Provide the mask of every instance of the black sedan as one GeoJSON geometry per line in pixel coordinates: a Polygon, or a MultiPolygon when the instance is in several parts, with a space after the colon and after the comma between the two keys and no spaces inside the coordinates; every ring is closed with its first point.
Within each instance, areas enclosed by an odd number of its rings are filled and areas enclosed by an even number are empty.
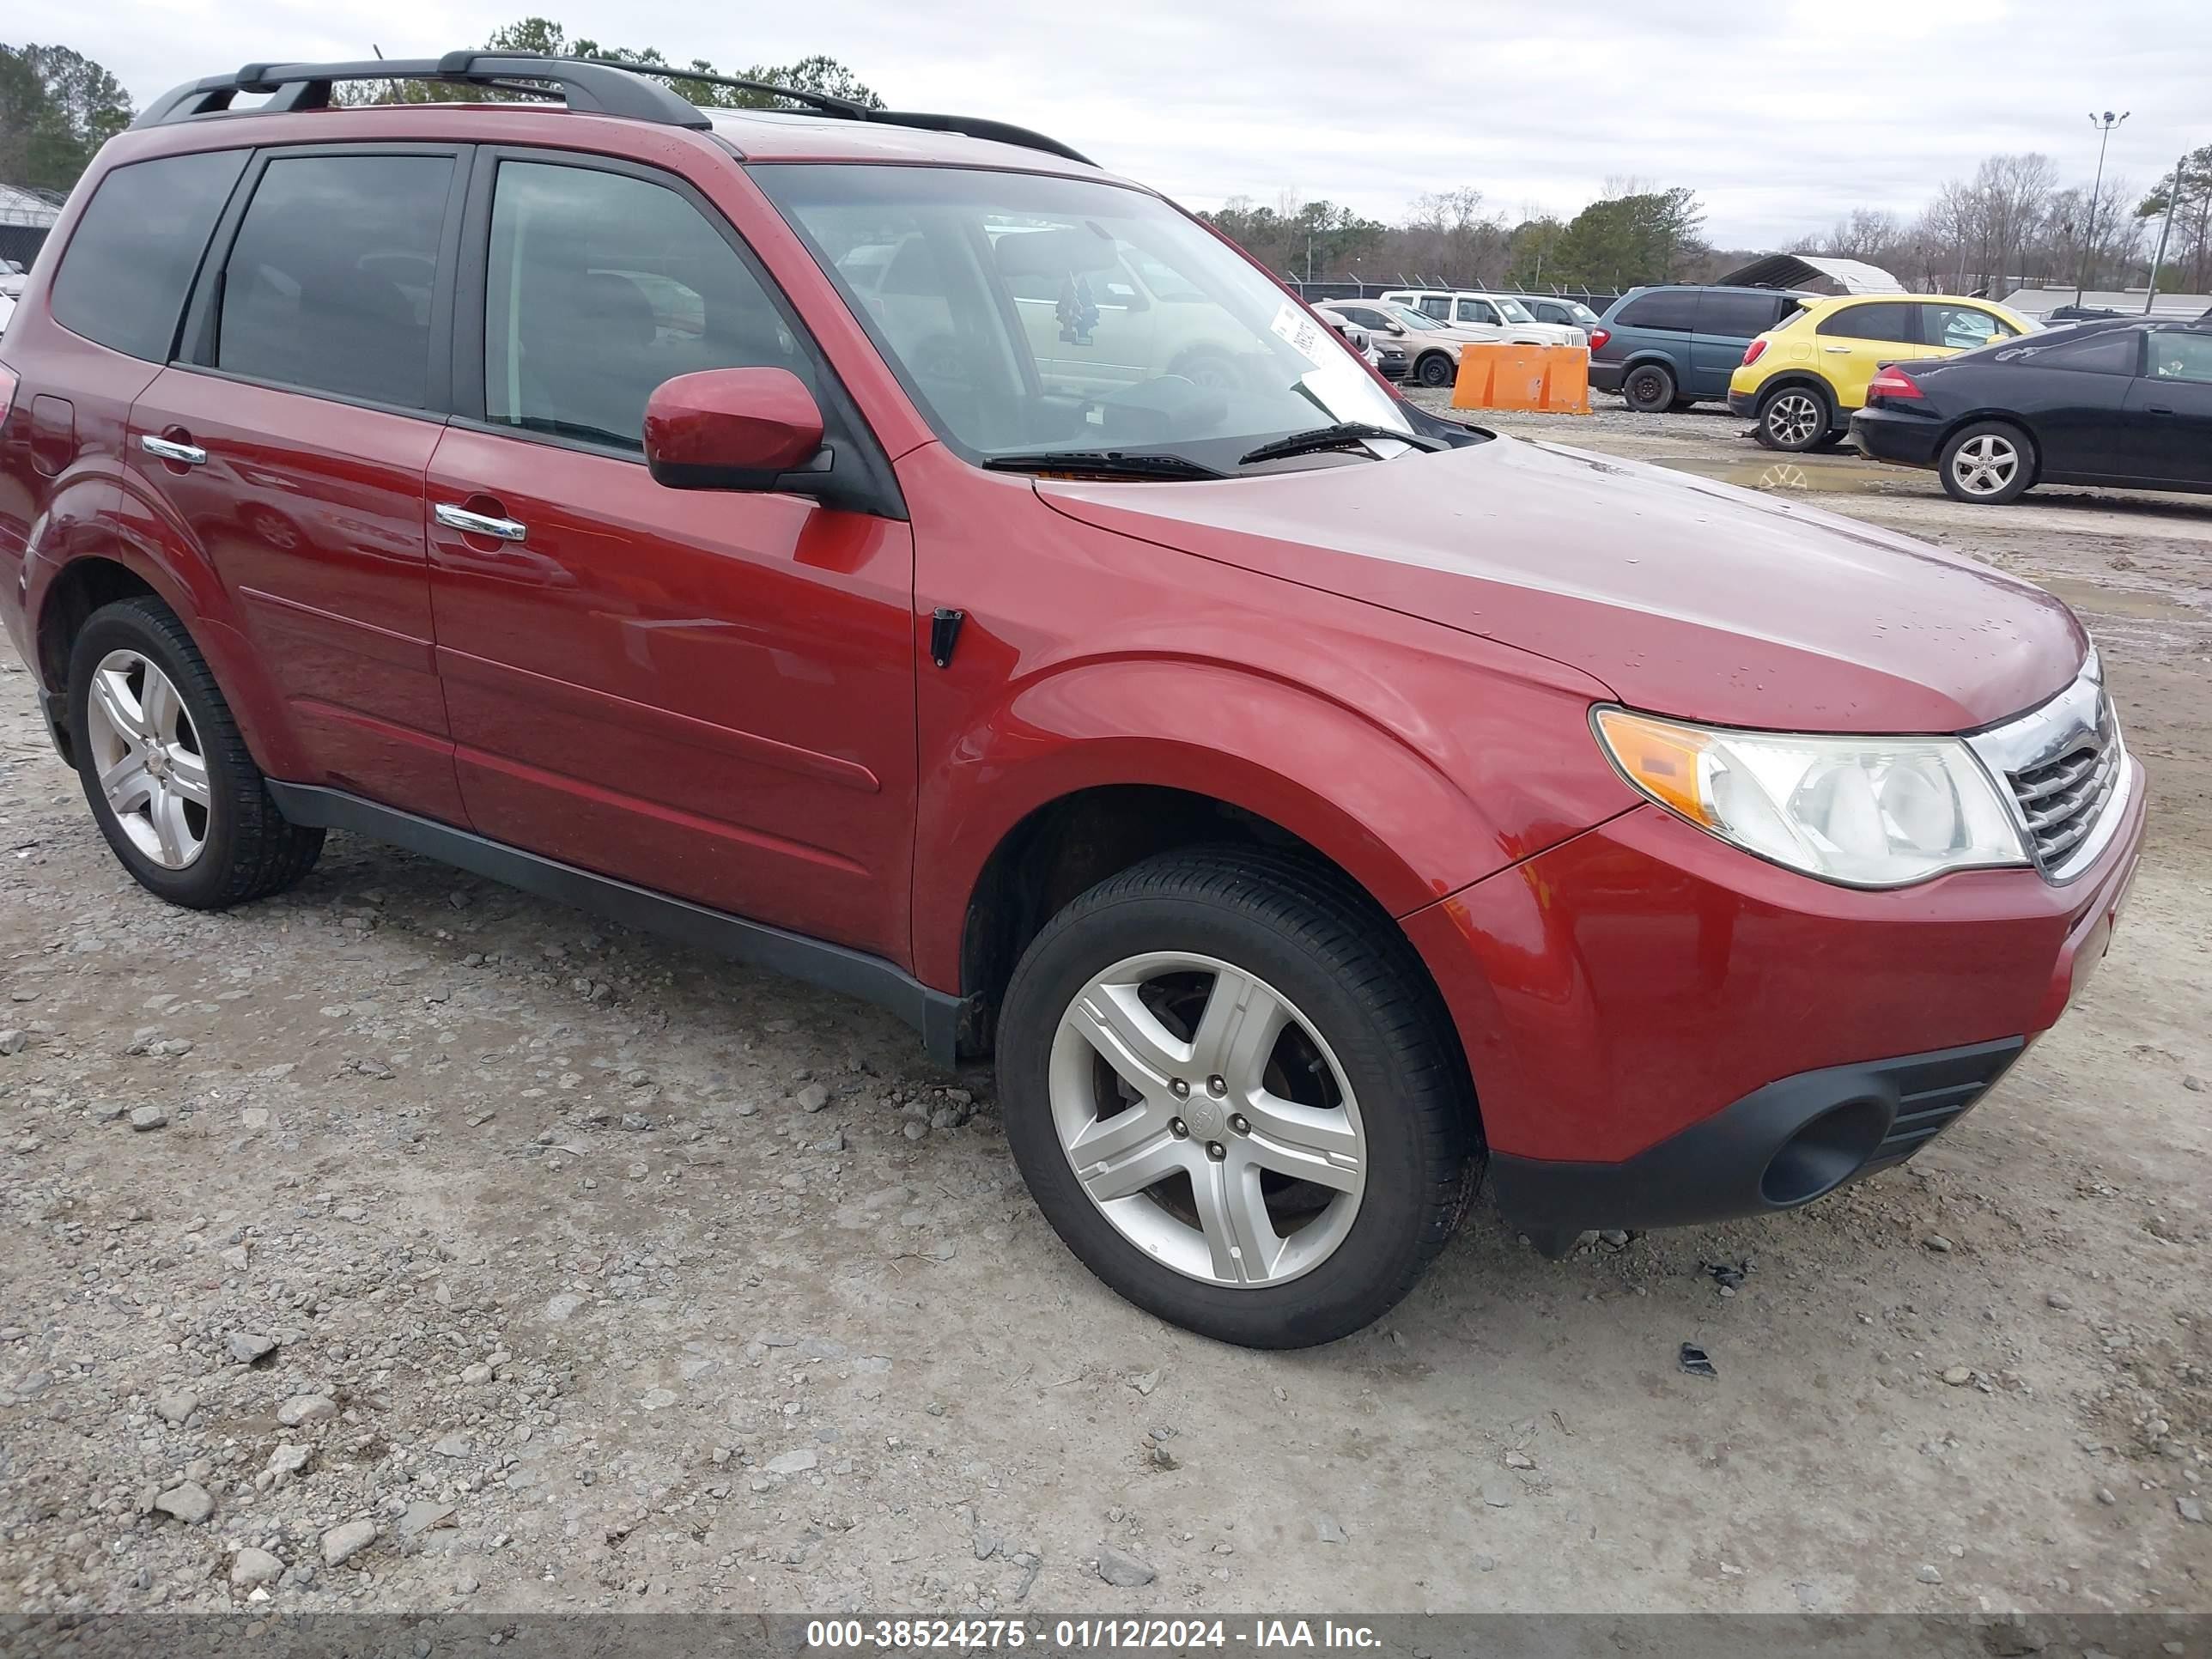
{"type": "Polygon", "coordinates": [[[2212,493],[2212,322],[2138,318],[2094,321],[2000,342],[1945,360],[1902,362],[1882,368],[1871,383],[1866,406],[1851,418],[1850,434],[1859,449],[1871,459],[1937,471],[1947,493],[1965,502],[2007,503],[2038,483],[2212,493]]]}

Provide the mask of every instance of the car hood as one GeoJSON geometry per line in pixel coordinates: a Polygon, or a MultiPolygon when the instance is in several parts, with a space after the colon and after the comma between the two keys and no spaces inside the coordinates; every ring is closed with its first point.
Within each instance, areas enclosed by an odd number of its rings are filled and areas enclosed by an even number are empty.
{"type": "Polygon", "coordinates": [[[1456,450],[1383,462],[1356,461],[1215,483],[1037,483],[1038,494],[1058,512],[1100,527],[1427,619],[1551,659],[1588,673],[1631,707],[1716,723],[1819,732],[1941,732],[1977,728],[2038,704],[2070,684],[2087,653],[2086,635],[2069,609],[2043,591],[1934,547],[1802,504],[1675,471],[1545,444],[1501,438],[1456,450]]]}

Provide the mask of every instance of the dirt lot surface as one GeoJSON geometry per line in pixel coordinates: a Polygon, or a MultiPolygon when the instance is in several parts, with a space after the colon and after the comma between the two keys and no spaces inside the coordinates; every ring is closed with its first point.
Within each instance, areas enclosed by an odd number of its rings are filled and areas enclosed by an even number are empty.
{"type": "Polygon", "coordinates": [[[1557,1265],[1538,1259],[1480,1201],[1436,1273],[1379,1328],[1323,1351],[1272,1357],[1209,1346],[1121,1305],[1064,1253],[1022,1192],[1000,1135],[988,1074],[940,1075],[891,1019],[343,837],[296,893],[220,917],[164,908],[123,877],[38,729],[28,674],[0,667],[0,1564],[14,1608],[732,1609],[2212,1609],[2212,504],[2050,492],[2002,509],[1954,507],[1928,478],[1829,456],[1776,464],[1724,416],[1626,416],[1508,422],[1510,429],[1778,489],[1933,538],[2059,591],[2089,622],[2154,795],[2150,850],[2110,958],[2069,1015],[1955,1131],[1905,1168],[1783,1219],[1591,1243],[1557,1265]],[[1711,1355],[1715,1378],[1677,1369],[1684,1341],[1711,1355]]]}

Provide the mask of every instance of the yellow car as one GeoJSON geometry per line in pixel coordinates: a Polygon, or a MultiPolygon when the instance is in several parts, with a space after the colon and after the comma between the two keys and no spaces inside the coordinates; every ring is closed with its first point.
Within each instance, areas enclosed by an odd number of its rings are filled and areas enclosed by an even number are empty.
{"type": "Polygon", "coordinates": [[[1988,301],[1938,295],[1885,295],[1819,298],[1752,341],[1730,380],[1730,410],[1753,419],[1758,441],[1773,450],[1803,451],[1838,442],[1847,434],[1850,414],[1864,405],[1869,381],[1883,363],[1945,356],[2029,331],[2033,325],[2016,313],[1988,301]]]}

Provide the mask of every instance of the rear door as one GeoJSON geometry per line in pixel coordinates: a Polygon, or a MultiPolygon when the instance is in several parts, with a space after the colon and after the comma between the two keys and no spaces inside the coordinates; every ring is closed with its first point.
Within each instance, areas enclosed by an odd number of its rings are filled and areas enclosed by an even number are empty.
{"type": "Polygon", "coordinates": [[[1717,397],[1726,394],[1733,371],[1741,365],[1750,340],[1774,325],[1778,315],[1778,297],[1773,295],[1709,289],[1698,294],[1691,352],[1691,372],[1682,390],[1687,396],[1717,397]]]}
{"type": "Polygon", "coordinates": [[[137,399],[131,418],[125,486],[181,526],[225,585],[257,659],[273,679],[309,773],[287,781],[325,784],[447,822],[462,822],[446,716],[434,669],[424,521],[423,475],[442,429],[447,389],[447,311],[466,151],[462,146],[399,144],[307,147],[259,153],[216,235],[185,326],[180,356],[137,399]]]}
{"type": "Polygon", "coordinates": [[[1839,406],[1848,411],[1863,407],[1870,379],[1883,363],[1911,360],[1921,355],[1917,304],[1901,301],[1861,301],[1831,312],[1815,325],[1814,363],[1834,389],[1839,406]]]}
{"type": "Polygon", "coordinates": [[[2212,487],[2212,328],[2167,328],[2148,330],[2143,373],[2130,389],[2127,406],[2127,423],[2136,456],[2146,478],[2195,489],[2212,487]]]}
{"type": "Polygon", "coordinates": [[[642,459],[642,414],[655,386],[691,371],[747,365],[788,368],[812,388],[845,467],[872,442],[827,365],[731,223],[679,177],[640,165],[568,152],[484,149],[475,170],[456,336],[456,412],[428,470],[438,655],[471,823],[500,842],[729,912],[902,959],[906,957],[915,763],[912,535],[904,518],[832,508],[795,494],[672,489],[654,483],[642,459]]]}

